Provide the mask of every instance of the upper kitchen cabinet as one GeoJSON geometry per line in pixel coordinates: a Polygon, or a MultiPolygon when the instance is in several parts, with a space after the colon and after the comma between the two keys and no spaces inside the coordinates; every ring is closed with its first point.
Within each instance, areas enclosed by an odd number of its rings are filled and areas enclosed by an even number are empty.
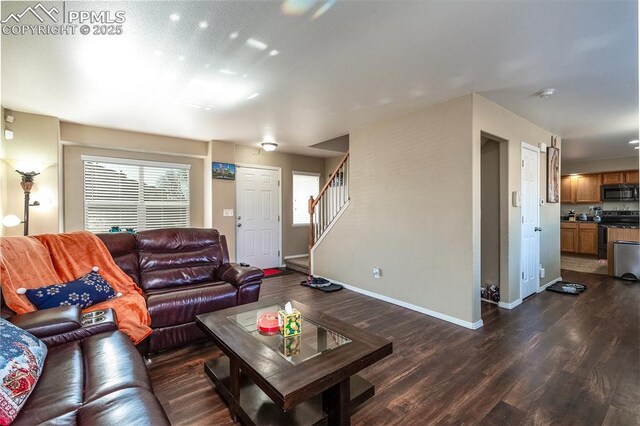
{"type": "Polygon", "coordinates": [[[587,175],[581,175],[577,176],[575,184],[575,203],[599,203],[601,200],[601,193],[600,189],[601,181],[601,174],[589,174],[587,175]]]}
{"type": "Polygon", "coordinates": [[[639,183],[639,171],[637,170],[630,170],[625,172],[624,171],[625,177],[625,183],[639,183]]]}
{"type": "Polygon", "coordinates": [[[561,179],[561,203],[575,203],[574,176],[563,176],[561,179]]]}
{"type": "Polygon", "coordinates": [[[602,176],[602,183],[603,185],[614,184],[621,184],[625,182],[625,172],[615,172],[603,173],[602,176]]]}
{"type": "Polygon", "coordinates": [[[614,184],[635,183],[639,183],[639,175],[638,170],[629,170],[625,171],[609,172],[602,174],[602,184],[605,185],[614,184]]]}
{"type": "Polygon", "coordinates": [[[563,176],[561,179],[561,203],[599,203],[601,196],[600,186],[601,184],[601,174],[584,174],[586,175],[563,176]]]}

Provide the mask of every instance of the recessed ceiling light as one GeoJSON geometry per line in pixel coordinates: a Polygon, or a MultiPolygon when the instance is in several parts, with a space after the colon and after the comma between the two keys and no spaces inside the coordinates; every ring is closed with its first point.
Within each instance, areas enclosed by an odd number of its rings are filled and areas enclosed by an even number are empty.
{"type": "Polygon", "coordinates": [[[252,94],[248,97],[247,98],[248,100],[253,99],[259,95],[259,92],[257,92],[252,94]]]}
{"type": "Polygon", "coordinates": [[[176,22],[180,20],[180,15],[179,15],[175,13],[171,13],[169,17],[171,21],[176,22]]]}
{"type": "Polygon", "coordinates": [[[541,98],[546,98],[551,96],[555,94],[556,90],[555,88],[546,88],[548,89],[543,89],[535,94],[541,98]]]}
{"type": "Polygon", "coordinates": [[[272,49],[269,53],[270,56],[275,56],[279,54],[279,51],[274,49],[273,51],[272,49]]]}
{"type": "Polygon", "coordinates": [[[629,141],[629,144],[638,144],[639,142],[639,140],[633,140],[629,141]]]}
{"type": "Polygon", "coordinates": [[[201,29],[205,29],[209,26],[208,25],[207,21],[200,21],[198,25],[199,28],[201,29]]]}
{"type": "Polygon", "coordinates": [[[238,32],[232,32],[229,36],[230,39],[236,39],[238,36],[238,32]]]}
{"type": "Polygon", "coordinates": [[[246,40],[245,44],[250,47],[263,51],[267,49],[268,45],[265,43],[261,41],[251,38],[250,38],[246,40]]]}
{"type": "Polygon", "coordinates": [[[219,72],[223,74],[230,75],[236,75],[238,74],[234,71],[226,69],[220,69],[219,72]]]}

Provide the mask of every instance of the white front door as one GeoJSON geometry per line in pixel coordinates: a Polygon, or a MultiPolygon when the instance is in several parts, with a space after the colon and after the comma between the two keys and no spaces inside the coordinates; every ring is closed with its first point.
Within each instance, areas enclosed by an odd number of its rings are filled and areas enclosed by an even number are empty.
{"type": "Polygon", "coordinates": [[[521,237],[521,299],[535,293],[539,286],[539,237],[541,229],[539,227],[539,152],[537,147],[522,143],[521,180],[521,237]]]}
{"type": "Polygon", "coordinates": [[[238,262],[242,262],[262,268],[271,268],[280,266],[280,205],[279,170],[238,166],[236,177],[236,258],[238,262]]]}

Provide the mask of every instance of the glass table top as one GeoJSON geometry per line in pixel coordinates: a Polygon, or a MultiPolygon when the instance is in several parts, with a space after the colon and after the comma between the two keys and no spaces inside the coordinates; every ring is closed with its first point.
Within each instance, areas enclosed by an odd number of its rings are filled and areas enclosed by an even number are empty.
{"type": "Polygon", "coordinates": [[[278,333],[274,335],[265,335],[258,330],[257,321],[263,314],[273,313],[277,316],[277,311],[284,308],[279,305],[273,305],[236,314],[226,317],[230,320],[277,353],[292,364],[297,365],[318,355],[351,342],[352,341],[336,332],[323,327],[305,318],[303,312],[301,322],[301,333],[295,336],[285,337],[278,333]]]}

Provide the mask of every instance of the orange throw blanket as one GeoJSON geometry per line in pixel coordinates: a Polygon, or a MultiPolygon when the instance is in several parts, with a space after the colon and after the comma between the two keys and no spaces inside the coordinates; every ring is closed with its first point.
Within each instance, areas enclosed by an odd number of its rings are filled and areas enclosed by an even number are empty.
{"type": "Polygon", "coordinates": [[[34,311],[35,307],[29,302],[26,296],[17,294],[16,289],[23,287],[29,289],[71,281],[90,272],[93,266],[99,266],[99,273],[121,296],[91,306],[82,312],[88,312],[112,307],[116,311],[119,328],[128,335],[135,344],[139,343],[153,331],[149,326],[151,321],[141,290],[114,262],[108,250],[99,238],[89,232],[73,232],[61,234],[47,234],[25,237],[2,237],[0,244],[0,274],[3,297],[7,306],[19,314],[34,311]]]}

